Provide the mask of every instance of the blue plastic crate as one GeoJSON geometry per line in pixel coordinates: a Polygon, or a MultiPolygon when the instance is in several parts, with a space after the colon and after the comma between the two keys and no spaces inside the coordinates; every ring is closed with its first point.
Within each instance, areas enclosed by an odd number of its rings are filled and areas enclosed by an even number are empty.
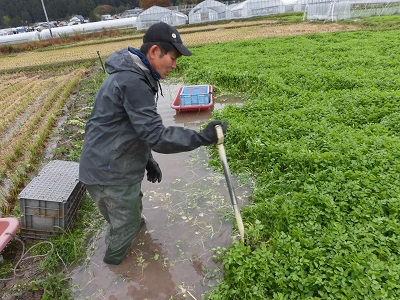
{"type": "Polygon", "coordinates": [[[192,105],[197,105],[199,104],[198,97],[199,99],[199,95],[191,95],[190,98],[191,96],[191,101],[192,105]]]}
{"type": "Polygon", "coordinates": [[[184,86],[182,90],[181,95],[191,95],[208,94],[210,91],[210,86],[208,85],[196,85],[194,86],[184,86]]]}
{"type": "Polygon", "coordinates": [[[181,95],[180,97],[181,101],[181,105],[184,106],[192,105],[192,96],[190,95],[181,95]]]}
{"type": "Polygon", "coordinates": [[[184,86],[180,87],[177,93],[175,98],[170,106],[178,112],[184,112],[209,110],[213,105],[213,89],[212,85],[206,85],[208,86],[202,85],[204,86],[184,86]],[[208,93],[202,93],[206,91],[208,93]]]}
{"type": "Polygon", "coordinates": [[[206,104],[210,103],[210,86],[208,85],[199,85],[195,86],[184,86],[180,94],[181,104],[183,106],[193,105],[206,104]]]}
{"type": "Polygon", "coordinates": [[[209,94],[203,94],[205,95],[201,94],[203,95],[198,95],[198,104],[206,104],[210,103],[210,98],[209,94]]]}

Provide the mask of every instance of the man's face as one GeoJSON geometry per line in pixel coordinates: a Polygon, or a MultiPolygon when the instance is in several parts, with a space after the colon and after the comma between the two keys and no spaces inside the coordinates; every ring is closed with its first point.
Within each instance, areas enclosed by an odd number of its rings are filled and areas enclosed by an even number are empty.
{"type": "Polygon", "coordinates": [[[161,78],[166,78],[172,70],[173,71],[176,67],[177,60],[180,56],[180,54],[178,51],[174,50],[167,53],[163,55],[162,50],[157,47],[158,51],[155,51],[155,54],[151,62],[152,68],[160,74],[161,78]]]}

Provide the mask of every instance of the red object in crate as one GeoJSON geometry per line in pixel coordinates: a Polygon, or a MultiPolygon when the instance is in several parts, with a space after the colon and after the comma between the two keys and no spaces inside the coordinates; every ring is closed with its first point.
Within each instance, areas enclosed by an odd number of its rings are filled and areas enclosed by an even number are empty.
{"type": "Polygon", "coordinates": [[[186,86],[180,87],[176,96],[171,106],[177,112],[190,112],[196,111],[209,110],[213,105],[212,85],[198,85],[196,86],[186,86]]]}

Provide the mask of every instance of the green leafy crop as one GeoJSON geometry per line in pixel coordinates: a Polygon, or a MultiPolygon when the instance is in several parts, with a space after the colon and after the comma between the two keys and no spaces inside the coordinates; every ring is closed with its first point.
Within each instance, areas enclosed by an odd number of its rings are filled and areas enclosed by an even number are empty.
{"type": "Polygon", "coordinates": [[[230,121],[225,140],[228,159],[232,170],[237,173],[251,170],[255,183],[253,203],[241,209],[247,233],[245,246],[235,241],[220,257],[225,273],[225,279],[208,297],[212,299],[400,299],[400,58],[400,30],[378,32],[360,31],[275,38],[211,45],[193,49],[195,55],[189,59],[183,58],[181,67],[184,71],[186,82],[212,84],[216,92],[227,91],[244,95],[245,100],[243,106],[228,106],[214,113],[214,117],[230,121]]]}

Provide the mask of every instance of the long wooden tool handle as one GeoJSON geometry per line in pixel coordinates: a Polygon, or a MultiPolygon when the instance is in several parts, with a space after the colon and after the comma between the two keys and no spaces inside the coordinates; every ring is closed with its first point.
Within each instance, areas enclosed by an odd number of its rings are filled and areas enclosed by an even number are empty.
{"type": "Polygon", "coordinates": [[[241,237],[241,240],[244,244],[244,227],[240,212],[240,211],[237,205],[234,205],[233,208],[234,208],[235,216],[238,227],[239,232],[241,237]]]}
{"type": "Polygon", "coordinates": [[[237,203],[235,192],[231,178],[229,167],[226,156],[225,149],[223,144],[224,140],[224,137],[222,129],[220,125],[216,125],[215,127],[217,134],[218,139],[217,144],[218,150],[224,171],[225,177],[227,184],[231,200],[233,206],[238,227],[242,242],[244,242],[244,228],[243,223],[237,203]]]}

